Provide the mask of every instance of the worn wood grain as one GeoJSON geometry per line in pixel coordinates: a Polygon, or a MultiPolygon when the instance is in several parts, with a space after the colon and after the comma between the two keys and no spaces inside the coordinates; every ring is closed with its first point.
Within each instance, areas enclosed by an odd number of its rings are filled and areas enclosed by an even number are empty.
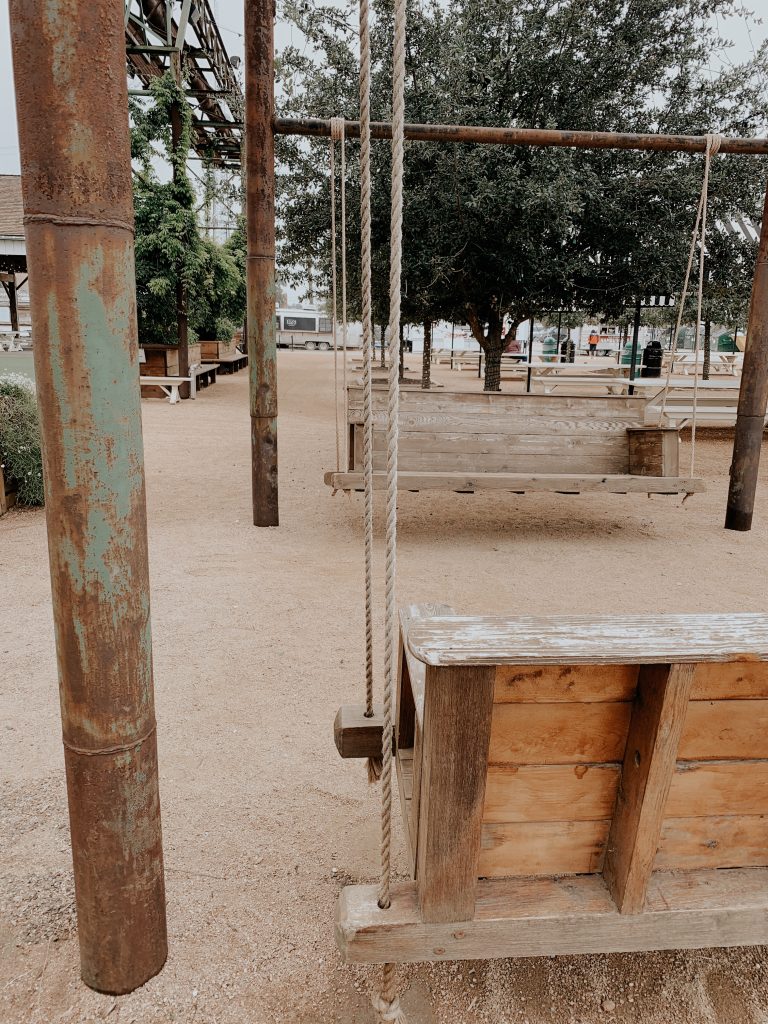
{"type": "Polygon", "coordinates": [[[365,718],[365,705],[342,705],[337,713],[334,723],[334,741],[341,758],[364,758],[381,757],[383,724],[383,705],[375,705],[373,718],[365,718]]]}
{"type": "Polygon", "coordinates": [[[768,943],[768,868],[747,868],[734,870],[709,870],[653,873],[643,915],[620,915],[600,875],[586,875],[561,879],[491,879],[478,882],[475,914],[472,921],[428,924],[421,920],[415,882],[393,885],[391,908],[379,910],[376,885],[345,887],[338,901],[335,932],[338,946],[346,962],[376,963],[433,961],[737,946],[768,943]]]}
{"type": "Polygon", "coordinates": [[[617,762],[623,759],[632,705],[627,702],[563,704],[494,704],[489,753],[490,764],[540,765],[617,762]]]}
{"type": "Polygon", "coordinates": [[[474,907],[493,700],[493,669],[450,667],[427,670],[424,699],[424,723],[422,743],[417,863],[420,908],[424,922],[464,920],[474,916],[474,907]]]}
{"type": "Polygon", "coordinates": [[[630,629],[623,617],[606,615],[518,616],[455,616],[437,617],[413,625],[408,634],[408,646],[413,656],[429,665],[467,664],[507,665],[645,664],[679,662],[768,662],[768,615],[740,613],[727,615],[713,614],[689,615],[633,615],[630,629]]]}
{"type": "Polygon", "coordinates": [[[679,432],[676,428],[648,427],[630,427],[627,432],[628,448],[628,473],[653,476],[677,476],[679,472],[679,455],[680,441],[679,432]]]}
{"type": "Polygon", "coordinates": [[[738,815],[688,818],[667,818],[664,823],[659,847],[654,866],[656,870],[682,869],[686,871],[702,868],[725,868],[759,866],[768,864],[768,815],[742,816],[738,815]]]}
{"type": "MultiPolygon", "coordinates": [[[[561,493],[580,493],[585,492],[683,494],[707,491],[703,480],[684,477],[666,478],[608,474],[556,474],[432,472],[398,472],[398,489],[415,491],[437,489],[469,493],[480,490],[503,490],[519,493],[538,491],[561,493]]],[[[363,490],[363,474],[327,472],[324,476],[325,484],[336,490],[363,490]]],[[[377,490],[385,489],[386,473],[378,472],[373,474],[373,487],[377,490]]]]}
{"type": "Polygon", "coordinates": [[[707,816],[768,814],[768,760],[745,760],[738,761],[679,762],[670,789],[665,810],[665,817],[674,818],[707,816]]]}
{"type": "Polygon", "coordinates": [[[637,914],[642,911],[654,860],[659,844],[666,801],[676,763],[678,747],[686,716],[695,665],[684,663],[673,665],[654,665],[641,667],[609,838],[604,870],[606,882],[620,911],[627,914],[637,914]]]}
{"type": "Polygon", "coordinates": [[[731,663],[701,663],[697,665],[691,697],[695,700],[715,700],[757,698],[768,698],[768,662],[733,662],[731,663]]]}
{"type": "Polygon", "coordinates": [[[481,877],[581,874],[601,871],[610,824],[610,819],[601,820],[563,821],[531,821],[520,823],[483,824],[478,872],[481,877]]]}
{"type": "Polygon", "coordinates": [[[634,665],[503,665],[496,668],[494,699],[497,703],[534,703],[627,701],[633,699],[637,684],[638,666],[634,665]]]}
{"type": "Polygon", "coordinates": [[[610,764],[504,765],[491,765],[488,770],[483,817],[484,823],[591,821],[611,818],[614,807],[620,771],[619,763],[610,764]]]}
{"type": "Polygon", "coordinates": [[[744,700],[702,701],[691,701],[688,708],[679,750],[680,760],[768,759],[768,700],[744,700]]]}

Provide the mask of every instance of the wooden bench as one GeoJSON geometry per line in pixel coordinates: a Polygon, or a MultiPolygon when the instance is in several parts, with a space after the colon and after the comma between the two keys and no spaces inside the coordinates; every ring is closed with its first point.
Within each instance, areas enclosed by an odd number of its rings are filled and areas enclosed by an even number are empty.
{"type": "Polygon", "coordinates": [[[140,375],[140,384],[141,388],[157,387],[167,396],[170,404],[177,404],[180,399],[179,389],[182,384],[190,384],[190,399],[195,399],[198,390],[216,382],[216,377],[219,367],[219,363],[213,364],[200,364],[190,367],[189,376],[173,376],[140,375]]]}
{"type": "MultiPolygon", "coordinates": [[[[702,480],[679,477],[679,435],[676,428],[644,425],[645,399],[638,397],[596,397],[527,395],[447,391],[434,392],[417,389],[400,391],[398,488],[412,490],[439,488],[468,493],[482,489],[576,493],[583,491],[627,492],[679,494],[705,490],[702,480]]],[[[355,385],[348,388],[349,465],[347,471],[325,473],[325,484],[340,490],[363,490],[363,389],[355,385]]],[[[386,483],[386,389],[373,387],[373,452],[374,486],[381,489],[386,483]]]]}
{"type": "MultiPolygon", "coordinates": [[[[220,356],[215,362],[218,368],[218,372],[224,374],[233,374],[248,366],[248,355],[240,352],[236,352],[231,355],[220,356]]],[[[206,365],[207,361],[204,356],[202,364],[206,365]]]]}
{"type": "MultiPolygon", "coordinates": [[[[379,910],[376,885],[345,887],[337,908],[336,939],[346,961],[380,963],[764,944],[768,942],[768,616],[754,614],[525,617],[516,618],[433,615],[435,609],[412,608],[402,614],[395,743],[399,791],[413,880],[392,885],[392,907],[379,910]]],[[[381,749],[381,720],[358,731],[358,757],[381,749]]]]}

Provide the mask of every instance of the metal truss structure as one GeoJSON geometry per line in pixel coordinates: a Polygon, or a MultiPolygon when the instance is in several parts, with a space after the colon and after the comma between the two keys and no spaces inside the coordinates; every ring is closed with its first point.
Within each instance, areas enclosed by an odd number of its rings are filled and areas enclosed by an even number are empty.
{"type": "Polygon", "coordinates": [[[146,95],[152,79],[175,67],[184,71],[184,86],[193,114],[193,147],[198,156],[222,168],[239,169],[243,134],[244,100],[240,82],[235,72],[240,60],[228,56],[208,0],[125,0],[125,23],[126,53],[129,82],[138,80],[143,88],[129,88],[131,95],[146,95]]]}

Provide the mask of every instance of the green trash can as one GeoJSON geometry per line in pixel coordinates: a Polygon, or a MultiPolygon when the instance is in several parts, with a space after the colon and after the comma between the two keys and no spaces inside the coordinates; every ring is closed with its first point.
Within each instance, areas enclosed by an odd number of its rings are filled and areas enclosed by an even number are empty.
{"type": "MultiPolygon", "coordinates": [[[[621,366],[630,366],[632,359],[632,344],[631,340],[626,342],[622,350],[620,362],[621,366]]],[[[636,367],[641,365],[642,349],[639,343],[636,358],[636,367]]]]}
{"type": "Polygon", "coordinates": [[[730,333],[724,332],[717,337],[717,352],[730,353],[734,353],[737,351],[734,338],[730,333]]]}
{"type": "Polygon", "coordinates": [[[558,354],[558,347],[556,338],[549,336],[542,342],[542,361],[548,363],[557,362],[559,357],[558,354]]]}

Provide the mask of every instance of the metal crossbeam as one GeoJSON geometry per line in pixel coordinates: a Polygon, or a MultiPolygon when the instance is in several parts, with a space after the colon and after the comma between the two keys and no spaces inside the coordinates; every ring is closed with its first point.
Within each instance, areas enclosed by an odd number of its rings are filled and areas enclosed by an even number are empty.
{"type": "Polygon", "coordinates": [[[244,100],[241,88],[207,0],[125,0],[125,32],[128,75],[142,82],[143,90],[131,89],[133,95],[146,95],[152,79],[163,75],[180,57],[185,71],[186,87],[193,118],[193,148],[198,155],[220,166],[231,166],[232,160],[239,152],[243,137],[244,100]]]}

